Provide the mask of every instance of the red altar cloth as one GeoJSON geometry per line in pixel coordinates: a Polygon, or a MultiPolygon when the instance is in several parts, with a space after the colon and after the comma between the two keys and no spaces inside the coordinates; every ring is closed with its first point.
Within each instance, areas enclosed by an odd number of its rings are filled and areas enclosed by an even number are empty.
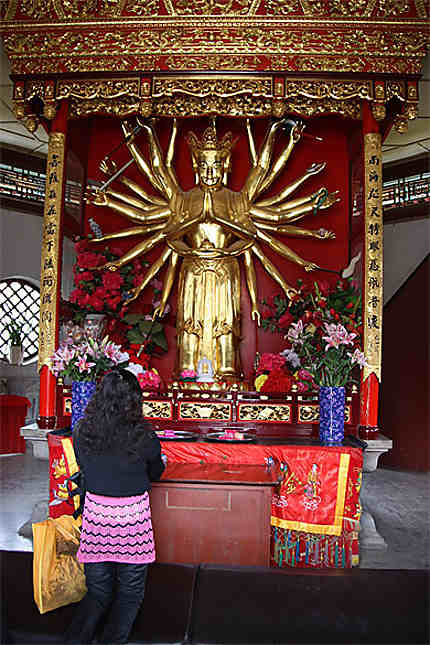
{"type": "Polygon", "coordinates": [[[358,534],[361,509],[359,498],[362,470],[362,454],[359,448],[342,446],[336,447],[290,445],[214,444],[190,442],[163,442],[162,449],[170,462],[209,463],[264,464],[270,456],[282,467],[282,482],[273,496],[271,514],[272,548],[272,565],[277,566],[314,567],[350,567],[358,564],[358,534]]]}
{"type": "MultiPolygon", "coordinates": [[[[171,463],[265,464],[270,456],[274,461],[274,467],[280,467],[282,474],[281,482],[273,494],[271,512],[271,565],[278,567],[347,568],[358,565],[359,558],[358,535],[361,507],[359,499],[362,471],[362,453],[360,449],[346,446],[335,447],[268,444],[240,444],[163,441],[161,449],[171,463]]],[[[65,478],[75,472],[76,466],[71,439],[49,434],[48,441],[50,452],[50,517],[73,513],[76,505],[68,498],[65,478]]]]}
{"type": "Polygon", "coordinates": [[[69,490],[66,479],[79,470],[78,469],[74,452],[72,438],[48,433],[49,463],[49,516],[52,518],[57,518],[64,514],[71,515],[79,505],[79,500],[76,496],[72,499],[69,495],[69,490]]]}

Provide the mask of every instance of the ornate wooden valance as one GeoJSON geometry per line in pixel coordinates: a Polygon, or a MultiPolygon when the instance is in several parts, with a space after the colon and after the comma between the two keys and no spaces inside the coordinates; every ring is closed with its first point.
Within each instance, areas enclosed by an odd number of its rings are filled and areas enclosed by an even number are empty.
{"type": "Polygon", "coordinates": [[[399,99],[395,112],[402,114],[397,127],[405,129],[408,120],[416,117],[418,97],[417,80],[429,40],[428,8],[423,0],[130,0],[49,0],[9,0],[1,4],[3,22],[1,28],[5,49],[12,66],[16,115],[26,119],[30,130],[37,126],[37,113],[49,119],[53,118],[58,100],[70,98],[72,117],[80,118],[98,114],[188,116],[216,113],[231,116],[279,116],[286,112],[309,116],[328,112],[359,119],[361,100],[370,100],[375,118],[384,120],[387,105],[393,97],[399,99]]]}

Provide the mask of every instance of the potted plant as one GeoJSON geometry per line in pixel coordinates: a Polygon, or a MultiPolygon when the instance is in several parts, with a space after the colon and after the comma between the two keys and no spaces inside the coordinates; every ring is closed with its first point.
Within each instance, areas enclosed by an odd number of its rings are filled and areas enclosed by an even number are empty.
{"type": "Polygon", "coordinates": [[[23,355],[23,331],[24,325],[12,320],[12,321],[5,325],[6,329],[9,333],[9,339],[10,343],[9,352],[9,360],[12,365],[19,365],[22,363],[23,355]]]}
{"type": "Polygon", "coordinates": [[[110,341],[107,336],[101,341],[84,335],[81,341],[76,343],[68,339],[63,342],[51,358],[51,369],[55,376],[71,380],[72,384],[72,415],[71,424],[72,430],[84,413],[86,407],[95,389],[98,378],[111,369],[129,366],[129,354],[121,351],[121,347],[110,341]]]}

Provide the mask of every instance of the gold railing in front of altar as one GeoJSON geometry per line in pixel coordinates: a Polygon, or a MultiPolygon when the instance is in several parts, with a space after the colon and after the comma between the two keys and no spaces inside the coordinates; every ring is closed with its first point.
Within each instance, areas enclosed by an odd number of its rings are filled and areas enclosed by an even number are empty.
{"type": "MultiPolygon", "coordinates": [[[[240,428],[252,429],[259,435],[287,437],[295,434],[311,436],[319,423],[319,405],[317,393],[299,393],[294,391],[284,394],[261,394],[257,392],[235,391],[205,391],[174,388],[165,393],[158,393],[154,391],[142,391],[142,414],[156,426],[168,429],[172,427],[185,430],[192,429],[203,434],[208,431],[229,426],[240,428]]],[[[346,390],[345,413],[345,434],[355,434],[358,422],[359,394],[356,387],[346,390]]],[[[66,386],[63,389],[63,426],[67,426],[71,411],[71,388],[66,386]]]]}

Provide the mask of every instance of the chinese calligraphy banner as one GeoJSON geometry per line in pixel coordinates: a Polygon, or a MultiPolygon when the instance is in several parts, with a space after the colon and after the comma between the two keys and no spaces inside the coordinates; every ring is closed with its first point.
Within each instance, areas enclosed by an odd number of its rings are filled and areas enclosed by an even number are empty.
{"type": "Polygon", "coordinates": [[[363,372],[363,381],[373,372],[380,382],[381,379],[382,325],[383,291],[383,224],[382,201],[382,168],[381,135],[377,133],[370,133],[365,135],[365,166],[364,170],[365,182],[365,266],[363,311],[364,317],[364,351],[368,363],[363,372]]]}
{"type": "Polygon", "coordinates": [[[49,147],[47,163],[46,188],[42,245],[41,271],[40,308],[39,353],[38,368],[39,372],[43,365],[49,365],[49,359],[56,349],[55,344],[57,329],[57,323],[56,312],[61,275],[59,273],[60,242],[61,238],[60,231],[64,165],[65,135],[61,133],[51,133],[49,141],[49,147]]]}

